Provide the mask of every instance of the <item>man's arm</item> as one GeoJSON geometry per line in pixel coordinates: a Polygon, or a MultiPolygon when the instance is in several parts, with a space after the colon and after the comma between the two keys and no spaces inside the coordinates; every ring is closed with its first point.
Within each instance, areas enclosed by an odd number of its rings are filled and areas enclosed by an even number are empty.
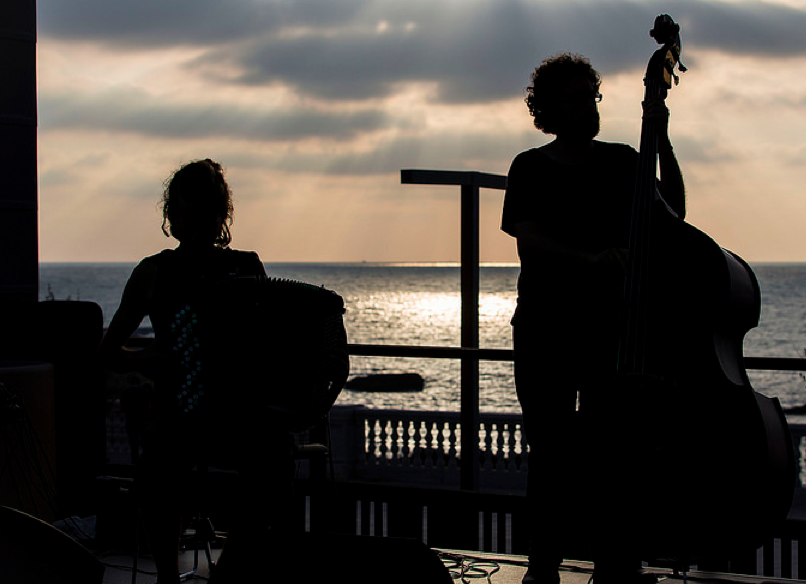
{"type": "Polygon", "coordinates": [[[518,254],[522,263],[532,263],[545,265],[560,264],[567,266],[576,266],[582,269],[589,269],[595,266],[606,268],[606,266],[619,266],[626,270],[627,250],[613,248],[597,254],[582,251],[559,243],[544,234],[535,221],[524,221],[514,224],[514,233],[517,243],[518,254]]]}
{"type": "Polygon", "coordinates": [[[681,171],[672,146],[668,131],[669,111],[665,104],[664,100],[660,98],[643,103],[644,119],[656,124],[658,156],[660,178],[658,189],[665,202],[673,209],[680,219],[684,219],[686,215],[685,187],[681,171]]]}
{"type": "Polygon", "coordinates": [[[680,219],[685,219],[686,209],[685,188],[682,173],[672,147],[668,134],[658,138],[658,154],[660,177],[658,188],[664,200],[677,214],[680,219]]]}

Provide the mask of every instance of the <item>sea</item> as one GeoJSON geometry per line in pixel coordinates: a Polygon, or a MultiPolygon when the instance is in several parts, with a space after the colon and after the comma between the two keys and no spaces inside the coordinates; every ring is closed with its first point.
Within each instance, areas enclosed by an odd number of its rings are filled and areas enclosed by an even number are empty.
{"type": "MultiPolygon", "coordinates": [[[[460,346],[460,267],[453,263],[268,263],[264,265],[270,276],[302,281],[334,290],[344,298],[347,311],[344,318],[349,341],[353,343],[431,346],[460,346]]],[[[806,357],[806,263],[761,263],[752,265],[762,291],[762,312],[759,325],[745,336],[744,356],[806,357]]],[[[421,392],[372,392],[344,390],[337,404],[362,404],[374,408],[449,411],[458,411],[460,400],[460,368],[457,360],[353,356],[351,360],[351,376],[378,373],[419,373],[426,381],[421,392]]],[[[134,263],[40,263],[40,299],[95,301],[101,305],[106,326],[113,316],[134,263]]],[[[512,348],[510,320],[516,304],[516,283],[519,267],[511,264],[484,264],[480,269],[480,346],[484,348],[512,348]]],[[[515,394],[512,363],[481,361],[480,366],[480,410],[486,412],[519,412],[515,394]]],[[[785,409],[806,404],[806,382],[802,373],[749,370],[751,385],[762,394],[779,398],[785,409]]],[[[791,422],[806,423],[806,415],[787,415],[791,422]]],[[[147,318],[138,333],[148,335],[151,331],[147,318]]],[[[590,349],[581,338],[578,349],[581,356],[590,349]]]]}

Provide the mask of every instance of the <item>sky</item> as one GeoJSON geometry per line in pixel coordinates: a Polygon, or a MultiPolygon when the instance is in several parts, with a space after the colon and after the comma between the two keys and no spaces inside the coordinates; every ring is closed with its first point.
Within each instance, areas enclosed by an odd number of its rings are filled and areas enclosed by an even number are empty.
{"type": "MultiPolygon", "coordinates": [[[[455,261],[459,259],[459,187],[400,184],[400,169],[470,170],[505,175],[515,154],[551,140],[534,128],[523,101],[531,72],[544,58],[565,50],[586,55],[603,76],[600,139],[639,145],[644,68],[657,46],[648,34],[656,15],[668,12],[681,26],[682,60],[689,69],[669,94],[670,132],[688,189],[688,221],[749,262],[806,261],[806,199],[802,189],[806,172],[806,0],[666,0],[137,0],[38,0],[38,68],[40,261],[134,261],[177,243],[162,234],[159,203],[165,179],[182,164],[208,156],[224,164],[234,195],[233,247],[256,250],[266,262],[309,261],[455,261]]],[[[499,231],[503,190],[481,190],[480,259],[490,262],[517,262],[514,240],[499,231]]]]}

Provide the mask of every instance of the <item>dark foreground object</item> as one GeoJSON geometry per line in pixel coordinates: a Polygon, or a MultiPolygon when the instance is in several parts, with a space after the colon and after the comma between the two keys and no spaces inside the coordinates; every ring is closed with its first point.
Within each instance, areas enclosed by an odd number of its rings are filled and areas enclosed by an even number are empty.
{"type": "Polygon", "coordinates": [[[50,525],[32,516],[8,507],[0,506],[0,561],[3,582],[26,584],[30,583],[65,584],[100,584],[103,580],[105,568],[89,551],[73,539],[50,525]]]}
{"type": "Polygon", "coordinates": [[[269,547],[279,562],[274,568],[268,566],[268,571],[282,576],[279,581],[294,582],[298,584],[319,584],[326,581],[348,581],[354,584],[375,584],[382,581],[386,584],[409,584],[415,580],[419,584],[452,584],[453,581],[447,568],[437,554],[422,543],[414,539],[387,537],[358,536],[321,533],[317,534],[305,533],[290,538],[281,537],[269,547]]]}

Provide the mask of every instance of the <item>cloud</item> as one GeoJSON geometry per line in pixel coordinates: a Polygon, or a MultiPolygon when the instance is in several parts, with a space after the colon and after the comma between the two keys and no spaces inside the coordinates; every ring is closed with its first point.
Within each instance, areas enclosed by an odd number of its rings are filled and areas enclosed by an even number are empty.
{"type": "Polygon", "coordinates": [[[366,100],[386,97],[394,93],[401,83],[433,83],[437,87],[436,98],[438,102],[461,104],[487,102],[509,98],[528,83],[528,73],[540,59],[559,50],[570,50],[572,38],[578,51],[603,53],[601,61],[607,69],[635,65],[630,48],[623,43],[624,35],[608,26],[613,12],[600,10],[597,4],[575,4],[572,12],[567,4],[503,2],[468,2],[460,6],[455,3],[409,2],[402,8],[379,3],[390,10],[377,10],[342,28],[325,31],[312,27],[293,35],[268,34],[209,53],[199,59],[198,64],[224,64],[234,72],[231,82],[248,85],[262,85],[279,82],[293,87],[301,94],[329,100],[366,100]],[[588,29],[591,22],[601,25],[588,29]]]}
{"type": "Polygon", "coordinates": [[[105,152],[103,153],[91,153],[70,161],[69,165],[48,169],[40,172],[38,179],[38,187],[45,189],[80,184],[82,172],[90,171],[91,172],[104,165],[110,160],[110,153],[105,152]]]}
{"type": "MultiPolygon", "coordinates": [[[[309,250],[307,233],[336,225],[345,242],[407,207],[440,217],[441,225],[454,220],[456,189],[401,188],[395,176],[401,168],[435,168],[505,173],[514,154],[548,139],[533,129],[521,101],[530,72],[544,57],[564,50],[587,54],[607,80],[603,138],[637,143],[642,73],[656,44],[647,35],[656,14],[668,10],[683,27],[683,59],[691,69],[673,102],[673,139],[690,188],[694,221],[734,248],[771,249],[765,238],[752,239],[743,225],[758,225],[758,233],[787,232],[781,223],[797,213],[760,215],[758,192],[763,191],[764,211],[777,208],[782,196],[797,200],[804,151],[799,141],[806,123],[800,112],[806,88],[795,75],[806,59],[806,10],[753,0],[437,0],[144,0],[126,3],[113,0],[38,0],[40,155],[43,258],[134,258],[164,244],[154,217],[160,182],[182,161],[209,155],[226,163],[243,204],[238,229],[258,249],[283,241],[289,259],[362,259],[370,247],[376,256],[434,260],[443,252],[411,249],[411,222],[401,229],[400,242],[381,228],[360,238],[359,248],[337,258],[332,245],[309,250]],[[283,236],[265,240],[269,218],[283,236]],[[352,220],[347,228],[333,217],[337,211],[352,220]],[[98,246],[102,233],[111,244],[98,246]],[[63,228],[81,223],[81,230],[63,228]]],[[[793,257],[795,247],[781,251],[780,259],[793,257]]]]}
{"type": "MultiPolygon", "coordinates": [[[[662,3],[625,0],[549,1],[499,0],[495,1],[367,0],[301,0],[293,2],[277,0],[244,0],[226,3],[215,0],[149,0],[133,3],[81,0],[66,3],[52,0],[40,4],[40,34],[61,39],[88,40],[109,45],[149,48],[190,44],[211,49],[192,65],[224,65],[232,71],[228,82],[243,85],[287,84],[302,94],[328,100],[371,100],[391,95],[402,82],[435,82],[437,100],[444,103],[478,103],[510,98],[515,90],[526,85],[531,68],[547,55],[568,49],[590,55],[601,72],[610,74],[643,67],[654,46],[646,35],[656,13],[669,8],[662,3]]],[[[740,54],[779,56],[806,54],[806,11],[767,2],[735,2],[687,0],[674,3],[673,16],[683,24],[684,56],[686,47],[718,49],[740,54]]]]}
{"type": "Polygon", "coordinates": [[[505,174],[513,157],[520,151],[535,145],[535,134],[533,130],[528,130],[520,134],[501,134],[497,136],[481,133],[442,132],[427,139],[417,136],[395,136],[379,140],[366,147],[346,147],[323,155],[321,151],[301,145],[276,149],[247,149],[238,144],[230,145],[220,150],[218,155],[226,162],[228,168],[252,171],[280,173],[284,175],[341,177],[370,178],[387,175],[398,175],[402,168],[431,168],[465,170],[477,170],[505,174]]]}
{"type": "Polygon", "coordinates": [[[684,22],[691,46],[717,49],[735,54],[774,57],[800,56],[806,54],[806,37],[802,34],[806,23],[806,12],[793,7],[765,2],[729,2],[720,1],[702,2],[690,1],[683,4],[684,8],[681,12],[685,14],[684,22]]]}
{"type": "Polygon", "coordinates": [[[390,116],[379,109],[368,108],[347,112],[332,112],[284,108],[262,109],[242,107],[236,105],[165,103],[143,92],[127,88],[118,88],[112,91],[86,96],[74,94],[45,94],[39,99],[41,125],[48,130],[86,130],[104,132],[124,132],[171,139],[222,137],[269,142],[274,141],[294,141],[313,137],[337,140],[348,140],[360,134],[384,128],[392,124],[390,116]]]}
{"type": "Polygon", "coordinates": [[[324,99],[371,99],[391,95],[401,82],[433,82],[437,84],[439,101],[454,103],[488,101],[511,95],[512,88],[524,85],[524,68],[519,64],[525,53],[527,62],[532,60],[522,41],[531,37],[521,5],[515,2],[494,3],[495,8],[469,4],[465,12],[450,2],[425,9],[421,3],[410,3],[407,10],[400,9],[363,19],[342,30],[325,34],[315,28],[294,36],[266,35],[252,42],[236,45],[223,52],[209,53],[203,60],[213,62],[223,59],[242,73],[233,79],[238,83],[261,85],[278,81],[295,87],[300,93],[324,99]]]}
{"type": "Polygon", "coordinates": [[[296,152],[287,157],[274,160],[270,165],[278,170],[291,170],[299,172],[321,172],[332,175],[366,176],[398,173],[403,168],[417,168],[466,169],[474,161],[485,160],[485,169],[506,173],[511,160],[517,152],[534,145],[534,130],[518,135],[494,135],[470,132],[466,133],[444,132],[424,140],[421,136],[398,137],[385,141],[366,151],[350,151],[329,156],[324,167],[321,157],[304,151],[296,152]]]}
{"type": "Polygon", "coordinates": [[[94,41],[122,48],[147,48],[189,45],[204,46],[230,42],[247,37],[303,26],[326,27],[352,19],[365,0],[340,0],[336,2],[324,0],[239,0],[231,2],[216,0],[139,0],[135,3],[118,0],[41,0],[37,3],[39,34],[55,39],[79,41],[94,41]]]}
{"type": "Polygon", "coordinates": [[[682,135],[674,137],[675,150],[677,151],[679,158],[700,165],[709,165],[736,162],[739,160],[739,156],[735,151],[731,150],[730,145],[721,143],[711,137],[691,136],[682,135]]]}

